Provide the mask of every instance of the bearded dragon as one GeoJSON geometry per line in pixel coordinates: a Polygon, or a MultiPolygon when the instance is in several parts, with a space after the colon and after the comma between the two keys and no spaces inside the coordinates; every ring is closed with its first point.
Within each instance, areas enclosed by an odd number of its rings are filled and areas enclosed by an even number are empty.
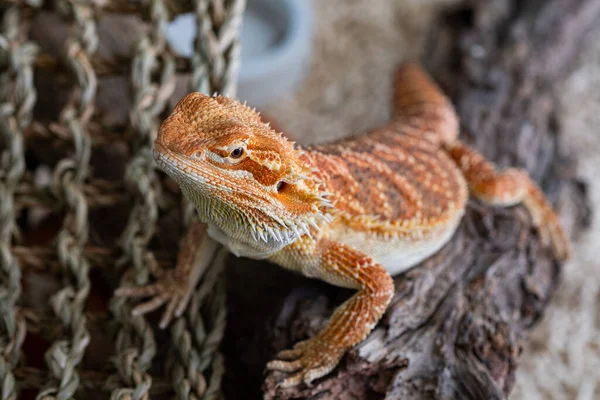
{"type": "Polygon", "coordinates": [[[287,387],[311,382],[333,370],[347,351],[366,337],[382,317],[394,294],[392,275],[400,274],[435,253],[450,240],[463,216],[469,193],[492,206],[507,207],[522,203],[529,212],[543,244],[550,247],[557,259],[565,261],[570,255],[569,243],[556,214],[540,189],[524,170],[511,168],[499,171],[472,148],[458,140],[459,122],[451,102],[416,63],[406,63],[397,71],[393,120],[386,126],[366,134],[327,144],[300,147],[272,129],[255,110],[230,98],[192,93],[184,97],[161,126],[155,142],[154,154],[158,165],[179,184],[182,193],[195,205],[200,222],[193,226],[186,238],[176,268],[163,275],[157,282],[145,287],[124,287],[118,290],[119,295],[153,297],[133,310],[140,315],[168,303],[160,326],[166,326],[171,318],[182,313],[203,269],[219,243],[236,256],[267,260],[283,267],[357,292],[334,311],[326,327],[315,336],[279,353],[266,368],[290,373],[280,386],[287,387]]]}

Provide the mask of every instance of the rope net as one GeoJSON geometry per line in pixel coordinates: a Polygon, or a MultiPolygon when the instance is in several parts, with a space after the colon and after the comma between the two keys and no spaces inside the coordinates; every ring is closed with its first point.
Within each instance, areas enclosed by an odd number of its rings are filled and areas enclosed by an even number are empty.
{"type": "Polygon", "coordinates": [[[172,398],[185,399],[220,399],[224,362],[219,347],[225,328],[225,294],[223,270],[226,253],[221,250],[202,278],[183,316],[175,319],[165,331],[157,328],[161,310],[144,316],[132,316],[131,309],[142,300],[113,297],[114,288],[126,283],[141,285],[151,282],[151,271],[174,266],[180,241],[195,215],[182,198],[176,186],[154,165],[152,144],[161,121],[183,95],[192,90],[234,96],[240,51],[239,34],[245,0],[142,0],[135,2],[111,0],[8,0],[0,3],[0,387],[2,400],[22,398],[42,399],[99,398],[124,399],[172,398]],[[165,35],[168,22],[181,13],[194,13],[197,27],[192,58],[182,58],[171,49],[165,35]]]}

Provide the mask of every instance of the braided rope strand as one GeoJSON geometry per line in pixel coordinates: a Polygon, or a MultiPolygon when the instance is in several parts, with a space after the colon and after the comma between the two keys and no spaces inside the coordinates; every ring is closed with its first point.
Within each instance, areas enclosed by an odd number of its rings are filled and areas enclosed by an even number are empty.
{"type": "Polygon", "coordinates": [[[192,296],[186,318],[177,318],[171,329],[172,351],[167,365],[171,371],[175,391],[178,399],[192,400],[205,399],[219,399],[221,395],[221,382],[224,371],[223,358],[218,349],[224,333],[226,316],[225,291],[223,275],[227,253],[226,248],[220,248],[215,258],[203,279],[199,287],[192,296]],[[208,383],[205,377],[210,368],[212,372],[208,383]]]}
{"type": "Polygon", "coordinates": [[[19,361],[21,348],[26,332],[25,321],[16,309],[21,292],[21,267],[11,249],[13,235],[17,233],[16,219],[18,214],[14,196],[25,170],[23,130],[30,124],[37,94],[33,81],[32,64],[38,48],[31,43],[23,40],[21,13],[19,7],[13,6],[6,10],[1,21],[0,32],[0,63],[0,87],[0,140],[4,148],[0,154],[0,342],[0,379],[2,400],[15,400],[18,396],[18,389],[13,372],[19,361]]]}
{"type": "Polygon", "coordinates": [[[58,258],[64,272],[65,286],[52,297],[50,302],[55,313],[60,319],[68,336],[61,340],[55,341],[46,352],[45,358],[53,379],[48,383],[49,387],[38,394],[37,399],[72,399],[79,387],[80,380],[77,368],[83,357],[90,340],[84,312],[91,285],[89,278],[89,264],[84,254],[84,248],[87,242],[89,229],[88,206],[82,187],[88,175],[91,152],[91,141],[86,126],[93,112],[97,83],[96,77],[89,58],[98,49],[98,38],[96,30],[95,9],[88,5],[72,0],[67,0],[57,4],[58,9],[71,15],[74,21],[73,30],[66,42],[66,62],[72,70],[77,82],[72,91],[71,98],[61,113],[60,120],[72,135],[75,152],[74,156],[60,160],[55,169],[53,179],[53,190],[56,196],[66,204],[67,212],[56,241],[58,258]]]}
{"type": "Polygon", "coordinates": [[[192,89],[209,95],[216,92],[229,97],[235,97],[241,50],[240,38],[242,18],[246,5],[246,0],[194,0],[194,8],[197,24],[197,34],[195,42],[195,52],[191,60],[193,69],[192,80],[192,89]]]}
{"type": "MultiPolygon", "coordinates": [[[[131,77],[134,103],[131,118],[131,122],[137,133],[137,141],[134,145],[134,155],[127,167],[125,181],[135,200],[128,223],[120,239],[120,243],[124,253],[121,263],[133,263],[136,284],[141,285],[148,283],[149,271],[157,264],[154,255],[148,248],[149,243],[155,232],[158,212],[159,183],[156,174],[152,151],[152,145],[158,126],[158,114],[164,109],[166,102],[174,89],[174,79],[175,65],[172,55],[167,51],[164,33],[168,19],[168,11],[163,0],[146,1],[150,16],[150,30],[138,43],[132,63],[132,73],[131,77]],[[153,82],[153,76],[158,72],[159,82],[153,82]]],[[[147,399],[152,382],[148,369],[156,352],[156,344],[152,330],[143,316],[131,317],[132,300],[113,297],[111,301],[111,309],[121,325],[116,345],[118,370],[122,380],[128,386],[113,390],[111,399],[147,399]]],[[[126,284],[128,277],[126,273],[121,284],[126,284]]]]}

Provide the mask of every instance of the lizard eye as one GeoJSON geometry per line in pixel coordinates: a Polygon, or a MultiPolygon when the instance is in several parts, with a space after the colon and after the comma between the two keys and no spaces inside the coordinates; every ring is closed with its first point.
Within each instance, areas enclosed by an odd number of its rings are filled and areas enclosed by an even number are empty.
{"type": "Polygon", "coordinates": [[[276,188],[278,193],[280,193],[287,187],[287,183],[283,181],[279,181],[277,184],[276,188]]]}
{"type": "Polygon", "coordinates": [[[240,157],[243,155],[244,149],[241,147],[235,149],[230,153],[230,157],[235,159],[240,157]]]}

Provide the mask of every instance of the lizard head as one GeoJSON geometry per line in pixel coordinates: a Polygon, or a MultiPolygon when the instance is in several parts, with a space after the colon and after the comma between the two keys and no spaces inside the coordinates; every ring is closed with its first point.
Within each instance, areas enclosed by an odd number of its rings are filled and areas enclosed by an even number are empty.
{"type": "Polygon", "coordinates": [[[163,122],[155,142],[155,157],[160,167],[178,183],[186,197],[193,202],[202,221],[217,225],[226,235],[247,243],[260,243],[274,250],[290,243],[326,218],[323,210],[330,204],[323,196],[320,183],[311,169],[301,158],[302,151],[294,148],[294,144],[262,122],[256,111],[230,98],[205,96],[199,93],[190,93],[179,102],[170,116],[163,122]]]}

